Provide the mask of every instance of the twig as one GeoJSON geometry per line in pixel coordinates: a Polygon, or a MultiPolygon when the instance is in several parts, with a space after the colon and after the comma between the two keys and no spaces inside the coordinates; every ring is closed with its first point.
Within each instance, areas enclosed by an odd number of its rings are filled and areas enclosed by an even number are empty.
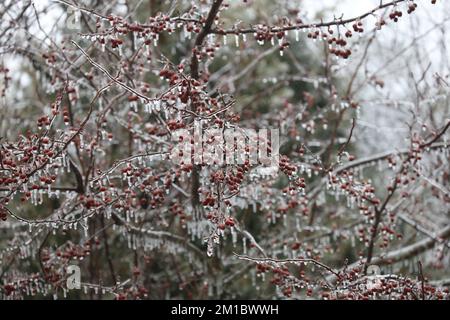
{"type": "Polygon", "coordinates": [[[237,258],[242,260],[246,260],[258,263],[268,263],[266,262],[279,263],[281,264],[286,263],[290,263],[294,264],[303,263],[312,263],[330,272],[339,278],[340,278],[340,276],[338,272],[334,270],[330,267],[314,259],[308,258],[302,259],[298,258],[294,259],[284,259],[264,258],[260,258],[252,257],[245,255],[241,255],[234,253],[234,254],[237,258]]]}
{"type": "Polygon", "coordinates": [[[344,151],[350,142],[352,137],[354,128],[355,128],[356,122],[355,118],[353,118],[352,121],[352,126],[347,140],[340,148],[338,152],[338,156],[342,156],[341,155],[344,151]]]}

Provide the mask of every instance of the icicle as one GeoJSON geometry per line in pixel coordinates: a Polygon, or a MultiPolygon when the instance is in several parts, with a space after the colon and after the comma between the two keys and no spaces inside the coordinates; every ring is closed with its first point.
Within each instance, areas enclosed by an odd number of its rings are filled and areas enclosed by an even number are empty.
{"type": "Polygon", "coordinates": [[[134,112],[137,113],[138,111],[138,106],[137,102],[132,102],[131,105],[131,110],[132,108],[134,112]]]}
{"type": "Polygon", "coordinates": [[[256,272],[254,268],[252,269],[251,270],[251,282],[253,287],[257,286],[256,285],[256,272]]]}
{"type": "Polygon", "coordinates": [[[205,286],[206,284],[208,288],[208,296],[211,297],[214,295],[213,288],[213,286],[208,284],[209,283],[205,282],[205,286]]]}
{"type": "Polygon", "coordinates": [[[160,100],[156,100],[155,102],[154,100],[154,107],[157,112],[160,112],[161,108],[161,102],[160,100]]]}
{"type": "Polygon", "coordinates": [[[207,256],[210,257],[213,255],[213,250],[214,250],[212,241],[208,241],[207,248],[207,256]]]}
{"type": "Polygon", "coordinates": [[[300,220],[298,216],[295,217],[296,226],[296,230],[300,232],[301,231],[300,220]]]}
{"type": "Polygon", "coordinates": [[[191,38],[191,32],[187,30],[187,28],[185,25],[183,35],[185,37],[181,40],[184,40],[186,38],[190,40],[191,38]]]}
{"type": "Polygon", "coordinates": [[[231,227],[230,230],[232,238],[232,241],[233,247],[236,247],[237,241],[237,234],[234,229],[235,228],[231,227]]]}
{"type": "Polygon", "coordinates": [[[41,190],[39,190],[39,196],[38,203],[40,206],[43,202],[43,191],[41,190]]]}
{"type": "Polygon", "coordinates": [[[77,23],[77,25],[80,21],[81,16],[81,12],[80,10],[76,10],[74,13],[75,23],[77,23]]]}

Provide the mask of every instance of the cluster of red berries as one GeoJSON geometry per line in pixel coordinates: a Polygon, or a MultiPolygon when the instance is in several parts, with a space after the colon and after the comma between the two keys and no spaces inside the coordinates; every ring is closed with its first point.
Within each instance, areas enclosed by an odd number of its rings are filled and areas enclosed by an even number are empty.
{"type": "Polygon", "coordinates": [[[225,221],[225,225],[229,227],[233,227],[235,224],[234,218],[232,217],[228,217],[225,221]]]}
{"type": "Polygon", "coordinates": [[[16,290],[14,285],[10,284],[6,284],[3,286],[3,290],[6,296],[9,296],[16,290]]]}
{"type": "MultiPolygon", "coordinates": [[[[185,123],[183,121],[179,120],[172,119],[167,122],[168,129],[169,128],[171,130],[175,130],[186,127],[185,126],[185,123]]],[[[180,156],[182,156],[181,154],[180,156]]]]}
{"type": "Polygon", "coordinates": [[[130,299],[137,300],[142,299],[147,297],[149,292],[148,289],[141,285],[137,285],[126,289],[122,292],[116,294],[115,297],[116,300],[125,300],[130,299]]]}
{"type": "Polygon", "coordinates": [[[294,184],[297,188],[304,189],[306,188],[305,178],[298,178],[295,182],[294,180],[294,184]]]}
{"type": "Polygon", "coordinates": [[[401,16],[402,18],[402,12],[397,10],[394,11],[389,14],[389,18],[395,22],[398,22],[398,20],[401,16]]]}
{"type": "Polygon", "coordinates": [[[84,195],[80,195],[80,201],[82,201],[82,202],[87,209],[94,209],[101,206],[102,204],[101,202],[92,197],[85,197],[84,195]]]}
{"type": "MultiPolygon", "coordinates": [[[[3,166],[7,166],[11,168],[15,168],[17,166],[15,162],[10,158],[4,158],[6,159],[2,159],[2,164],[3,166]]],[[[3,154],[2,155],[3,157],[3,154]]]]}
{"type": "Polygon", "coordinates": [[[297,241],[293,242],[291,245],[291,249],[293,250],[297,250],[301,247],[301,243],[297,241]]]}
{"type": "Polygon", "coordinates": [[[215,205],[216,199],[211,195],[213,194],[208,194],[204,199],[202,202],[203,207],[204,206],[208,206],[213,207],[215,205]]]}
{"type": "Polygon", "coordinates": [[[335,184],[339,184],[340,189],[346,192],[351,196],[355,197],[359,197],[363,199],[371,202],[371,203],[376,205],[380,203],[380,200],[374,197],[375,190],[373,186],[368,183],[362,183],[353,181],[353,172],[345,170],[340,173],[341,180],[334,175],[330,177],[330,183],[334,185],[335,184]]]}
{"type": "Polygon", "coordinates": [[[295,166],[296,165],[290,164],[288,157],[283,155],[282,157],[281,155],[279,162],[279,166],[282,172],[286,174],[288,176],[292,176],[297,170],[295,166]]]}
{"type": "Polygon", "coordinates": [[[226,227],[233,227],[235,224],[235,222],[233,218],[231,217],[229,217],[225,219],[225,222],[218,225],[218,228],[222,230],[225,230],[226,227]]]}
{"type": "MultiPolygon", "coordinates": [[[[440,290],[428,284],[424,283],[423,286],[412,279],[395,277],[391,278],[385,278],[381,277],[377,279],[366,278],[358,289],[349,287],[351,289],[343,293],[323,292],[322,297],[329,299],[367,300],[372,299],[380,299],[380,297],[385,297],[390,299],[394,298],[400,300],[422,299],[423,295],[427,299],[435,299],[440,300],[448,297],[449,293],[448,288],[440,290]]],[[[356,279],[356,277],[350,277],[351,281],[356,279]]]]}
{"type": "MultiPolygon", "coordinates": [[[[189,164],[183,164],[181,167],[181,171],[188,173],[192,171],[193,169],[193,164],[191,163],[187,163],[189,164]]],[[[181,173],[178,171],[175,173],[179,176],[181,173]]]]}
{"type": "Polygon", "coordinates": [[[271,41],[271,40],[274,36],[274,34],[270,32],[270,28],[267,26],[263,25],[260,25],[257,28],[256,32],[255,30],[255,39],[259,42],[261,43],[265,41],[271,41]]]}
{"type": "Polygon", "coordinates": [[[26,278],[17,278],[13,281],[7,283],[0,287],[0,291],[6,296],[10,296],[14,294],[18,295],[18,299],[24,295],[29,295],[33,296],[33,295],[37,294],[37,285],[36,287],[37,282],[41,282],[41,276],[37,273],[32,273],[26,278]]]}
{"type": "Polygon", "coordinates": [[[345,47],[347,45],[347,41],[345,39],[341,38],[331,37],[333,38],[328,39],[328,44],[332,45],[334,43],[339,46],[345,47]]]}
{"type": "Polygon", "coordinates": [[[217,225],[217,226],[220,230],[224,230],[228,227],[234,227],[236,223],[235,222],[234,218],[230,216],[226,217],[225,217],[221,214],[215,211],[211,211],[206,215],[206,219],[217,225]]]}
{"type": "Polygon", "coordinates": [[[4,186],[12,185],[17,183],[18,181],[18,179],[17,178],[7,177],[3,177],[5,178],[0,178],[0,184],[4,186]]]}
{"type": "MultiPolygon", "coordinates": [[[[299,203],[296,199],[291,199],[286,206],[281,206],[277,208],[277,212],[282,214],[286,214],[290,208],[291,209],[298,207],[299,203]]],[[[288,193],[288,189],[289,191],[293,191],[296,190],[292,187],[287,187],[283,189],[283,193],[287,194],[288,193]]],[[[268,216],[266,217],[270,218],[271,217],[271,213],[268,213],[268,216]]],[[[303,202],[302,203],[303,205],[303,202]]]]}
{"type": "Polygon", "coordinates": [[[70,115],[69,111],[67,107],[66,106],[63,110],[63,122],[67,125],[69,124],[70,120],[70,115]]]}
{"type": "MultiPolygon", "coordinates": [[[[278,275],[283,277],[290,276],[290,273],[288,267],[284,266],[280,267],[272,268],[272,272],[276,275],[278,275]]],[[[274,278],[271,282],[276,285],[281,283],[281,279],[279,278],[274,278]]]]}
{"type": "Polygon", "coordinates": [[[352,51],[349,49],[343,49],[331,48],[330,51],[330,53],[336,55],[334,56],[340,57],[346,59],[351,55],[352,51]]]}
{"type": "MultiPolygon", "coordinates": [[[[271,280],[270,282],[275,285],[279,287],[280,287],[282,292],[285,297],[291,297],[293,292],[292,283],[292,281],[290,281],[290,277],[292,277],[292,276],[287,266],[284,266],[280,267],[272,268],[272,272],[274,275],[271,280]]],[[[303,286],[305,283],[305,281],[302,281],[303,286]]]]}
{"type": "Polygon", "coordinates": [[[244,174],[249,170],[249,167],[246,165],[242,166],[237,166],[236,170],[237,172],[230,171],[226,176],[225,180],[227,184],[228,188],[230,192],[234,192],[238,191],[241,184],[244,178],[244,174]]]}
{"type": "Polygon", "coordinates": [[[363,23],[360,21],[357,22],[352,25],[352,27],[354,31],[354,32],[358,32],[360,33],[364,32],[363,23]]]}
{"type": "MultiPolygon", "coordinates": [[[[76,91],[75,87],[69,86],[67,89],[67,93],[69,97],[69,100],[74,101],[78,100],[77,99],[77,89],[76,91]]],[[[59,106],[60,103],[62,99],[62,96],[59,96],[57,101],[53,104],[59,106]]]]}
{"type": "Polygon", "coordinates": [[[290,46],[290,42],[288,41],[283,41],[280,45],[279,50],[280,48],[281,53],[282,52],[290,46]]]}
{"type": "Polygon", "coordinates": [[[149,206],[153,209],[160,205],[164,202],[165,198],[165,194],[162,188],[156,188],[149,192],[145,191],[145,196],[140,197],[139,201],[139,205],[144,209],[148,208],[149,206]]]}
{"type": "MultiPolygon", "coordinates": [[[[137,38],[144,38],[144,42],[147,46],[159,38],[159,34],[166,30],[169,34],[175,31],[176,23],[167,15],[160,13],[154,17],[150,17],[146,23],[128,23],[123,17],[111,15],[107,17],[112,27],[110,30],[101,30],[101,25],[97,22],[97,33],[100,33],[106,36],[112,36],[117,37],[111,42],[114,49],[115,48],[122,44],[122,40],[117,39],[118,34],[126,35],[130,33],[136,34],[137,38]]],[[[198,22],[196,21],[185,23],[185,28],[187,32],[192,32],[199,33],[201,30],[201,24],[204,19],[200,18],[198,22]]],[[[104,36],[98,37],[98,41],[103,45],[105,44],[105,39],[104,36]]]]}
{"type": "Polygon", "coordinates": [[[49,250],[44,249],[42,252],[41,256],[41,260],[43,263],[44,278],[45,282],[58,286],[63,277],[57,269],[59,269],[57,265],[55,260],[51,260],[51,257],[48,251],[49,250]]]}
{"type": "Polygon", "coordinates": [[[216,184],[224,181],[225,180],[225,176],[223,171],[222,170],[219,170],[212,172],[210,178],[210,182],[212,183],[216,183],[216,184]]]}
{"type": "Polygon", "coordinates": [[[49,117],[47,116],[43,116],[39,118],[38,118],[37,122],[38,128],[42,128],[44,126],[49,126],[51,123],[51,121],[49,117]]]}
{"type": "Polygon", "coordinates": [[[178,203],[174,203],[170,208],[169,210],[171,211],[173,215],[180,217],[181,220],[184,220],[186,217],[186,215],[184,211],[183,206],[180,206],[182,205],[178,203]]]}
{"type": "Polygon", "coordinates": [[[389,168],[391,168],[395,167],[397,163],[395,159],[393,158],[395,157],[390,156],[388,157],[387,158],[389,168]]]}
{"type": "Polygon", "coordinates": [[[417,6],[417,4],[416,3],[412,3],[410,4],[409,4],[408,8],[407,13],[410,14],[416,10],[417,6]]]}
{"type": "Polygon", "coordinates": [[[383,226],[381,227],[382,237],[382,243],[380,244],[380,248],[387,248],[391,239],[391,237],[399,239],[399,240],[403,238],[404,237],[400,234],[394,231],[394,230],[387,226],[383,226]]]}
{"type": "Polygon", "coordinates": [[[118,38],[115,39],[113,38],[110,39],[112,49],[113,48],[117,48],[123,44],[123,40],[118,38]]]}
{"type": "Polygon", "coordinates": [[[201,29],[196,25],[192,23],[188,23],[186,26],[186,31],[189,32],[199,33],[201,29]]]}
{"type": "Polygon", "coordinates": [[[260,264],[256,264],[256,272],[259,273],[264,273],[270,270],[271,269],[269,265],[265,263],[258,263],[260,264]]]}
{"type": "Polygon", "coordinates": [[[128,101],[130,102],[134,102],[139,100],[139,97],[136,95],[131,95],[127,97],[128,101]]]}
{"type": "Polygon", "coordinates": [[[146,133],[148,133],[150,135],[163,136],[167,134],[167,131],[159,126],[152,124],[149,122],[148,121],[145,125],[146,133]]]}
{"type": "Polygon", "coordinates": [[[160,70],[159,75],[160,77],[167,80],[171,85],[175,85],[178,81],[180,77],[179,77],[178,73],[174,71],[167,68],[160,70]]]}
{"type": "Polygon", "coordinates": [[[200,48],[194,47],[192,50],[192,54],[196,56],[198,60],[203,60],[203,59],[208,57],[210,58],[214,58],[215,56],[215,52],[220,48],[220,44],[218,43],[214,44],[206,45],[200,48]]]}
{"type": "MultiPolygon", "coordinates": [[[[50,176],[41,176],[39,179],[42,184],[46,185],[50,185],[54,182],[56,181],[56,175],[52,175],[50,176]]],[[[31,187],[32,190],[36,190],[40,189],[39,185],[35,184],[34,183],[31,187]]]]}
{"type": "Polygon", "coordinates": [[[319,37],[320,33],[320,31],[318,30],[313,31],[315,32],[309,32],[307,35],[308,38],[313,39],[317,39],[319,37]]]}
{"type": "Polygon", "coordinates": [[[98,238],[94,238],[81,245],[77,245],[71,244],[62,249],[58,249],[55,253],[57,257],[67,261],[74,259],[79,259],[81,260],[90,255],[91,251],[91,245],[93,244],[99,246],[100,242],[98,238]]]}

